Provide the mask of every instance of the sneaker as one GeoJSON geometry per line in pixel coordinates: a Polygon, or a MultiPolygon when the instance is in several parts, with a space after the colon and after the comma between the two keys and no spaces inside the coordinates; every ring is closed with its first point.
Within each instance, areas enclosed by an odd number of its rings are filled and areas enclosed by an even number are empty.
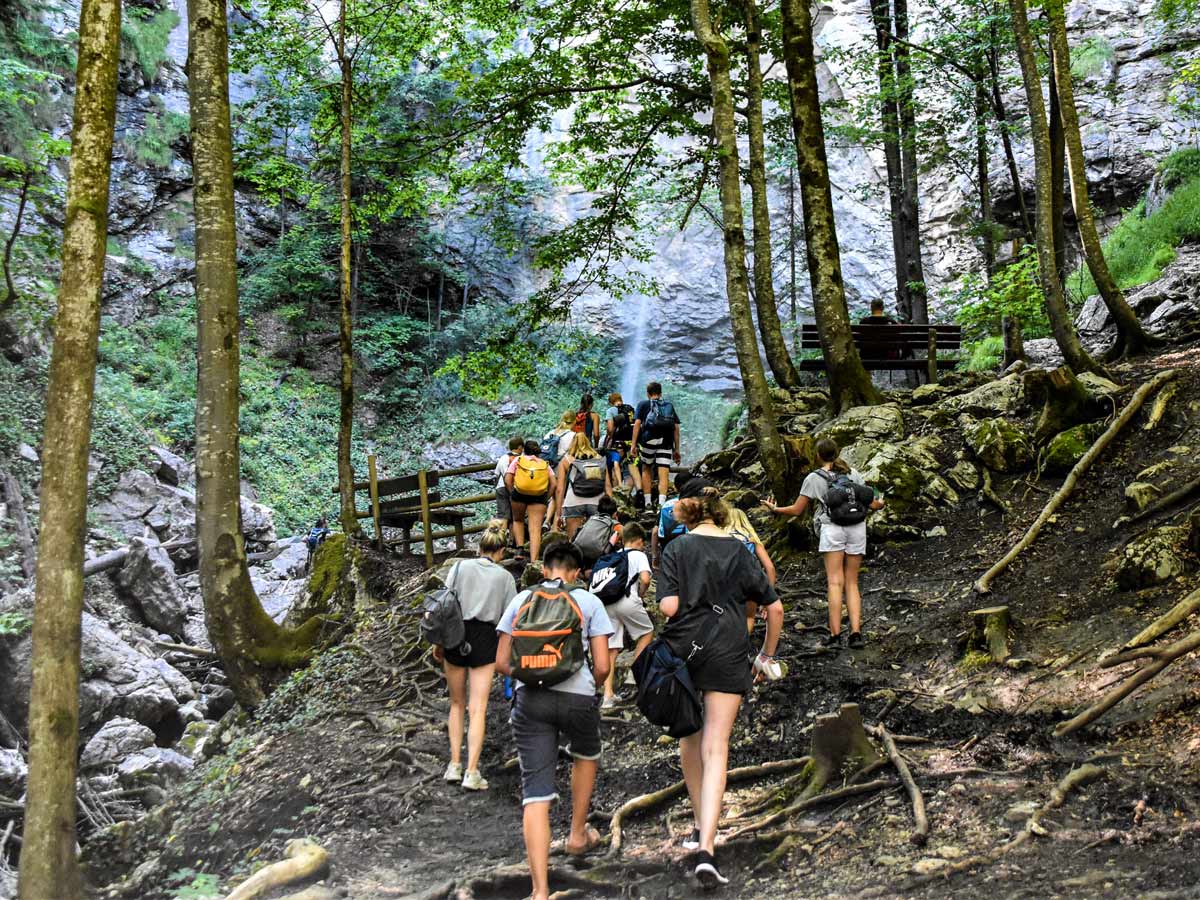
{"type": "Polygon", "coordinates": [[[821,643],[822,647],[835,649],[840,648],[842,644],[842,637],[840,633],[838,634],[830,634],[823,638],[821,643]]]}
{"type": "Polygon", "coordinates": [[[722,875],[717,867],[715,857],[706,851],[701,851],[698,856],[698,860],[694,870],[695,876],[706,891],[710,891],[719,886],[729,884],[729,879],[722,875]]]}
{"type": "Polygon", "coordinates": [[[602,711],[615,709],[617,705],[617,698],[614,696],[605,696],[602,701],[600,707],[602,711]]]}
{"type": "Polygon", "coordinates": [[[462,779],[461,785],[463,789],[471,791],[483,791],[489,789],[489,783],[483,778],[478,770],[467,770],[462,779]]]}
{"type": "Polygon", "coordinates": [[[852,649],[862,649],[865,645],[865,640],[861,632],[852,632],[849,637],[848,642],[848,647],[852,649]]]}
{"type": "Polygon", "coordinates": [[[700,833],[698,828],[693,828],[688,837],[683,840],[681,845],[683,849],[690,851],[698,850],[700,846],[700,833]]]}
{"type": "Polygon", "coordinates": [[[456,783],[462,780],[464,775],[461,763],[456,763],[452,762],[448,764],[443,777],[445,781],[449,783],[456,783]]]}

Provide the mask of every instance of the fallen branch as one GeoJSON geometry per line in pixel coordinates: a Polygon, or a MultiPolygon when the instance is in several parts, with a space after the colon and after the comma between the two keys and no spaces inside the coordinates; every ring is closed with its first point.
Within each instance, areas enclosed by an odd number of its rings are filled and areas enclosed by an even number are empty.
{"type": "MultiPolygon", "coordinates": [[[[130,547],[126,546],[84,561],[83,574],[85,578],[117,567],[123,564],[130,552],[130,547]]],[[[164,550],[182,549],[196,544],[196,538],[178,540],[159,545],[164,550]]]]}
{"type": "Polygon", "coordinates": [[[328,853],[317,844],[307,839],[292,839],[287,842],[285,849],[285,859],[272,863],[251,876],[227,896],[224,900],[253,900],[285,885],[314,877],[328,868],[328,853]]]}
{"type": "Polygon", "coordinates": [[[1123,429],[1127,426],[1150,396],[1165,384],[1178,376],[1178,370],[1172,369],[1160,373],[1137,389],[1120,414],[1100,436],[1072,469],[1061,487],[1050,499],[1022,539],[983,575],[975,584],[975,590],[980,594],[990,593],[992,580],[1007,569],[1018,556],[1034,542],[1049,519],[1073,493],[1081,478],[1123,429]]]}
{"type": "Polygon", "coordinates": [[[1128,650],[1142,646],[1155,640],[1173,629],[1200,609],[1200,588],[1197,588],[1177,603],[1166,613],[1159,617],[1152,623],[1124,644],[1121,649],[1128,650]]]}
{"type": "MultiPolygon", "coordinates": [[[[611,858],[620,854],[623,835],[622,830],[625,818],[635,813],[652,808],[685,792],[687,784],[681,780],[657,791],[633,798],[616,810],[610,821],[610,846],[606,856],[611,858]]],[[[803,767],[810,761],[808,756],[733,769],[727,773],[727,782],[745,780],[803,767]]]]}
{"type": "Polygon", "coordinates": [[[219,659],[218,654],[211,650],[189,645],[164,642],[154,642],[153,646],[164,651],[171,652],[180,653],[197,657],[203,659],[215,660],[219,659]]]}
{"type": "Polygon", "coordinates": [[[1196,477],[1185,483],[1175,490],[1152,503],[1142,510],[1120,521],[1116,524],[1130,524],[1143,520],[1175,505],[1188,498],[1193,494],[1200,490],[1200,477],[1196,477]]]}
{"type": "Polygon", "coordinates": [[[913,779],[910,769],[897,748],[895,740],[882,724],[867,730],[882,741],[885,751],[896,770],[909,795],[912,804],[915,828],[910,837],[911,843],[920,846],[924,845],[928,838],[930,828],[923,796],[913,779]]]}
{"type": "Polygon", "coordinates": [[[1057,726],[1054,731],[1055,736],[1067,735],[1089,724],[1152,679],[1178,659],[1200,648],[1200,631],[1196,631],[1187,637],[1163,648],[1132,651],[1140,657],[1151,658],[1155,661],[1143,667],[1108,693],[1101,699],[1071,719],[1057,726]]]}
{"type": "Polygon", "coordinates": [[[889,779],[883,779],[845,787],[804,799],[798,800],[782,810],[750,823],[727,836],[725,842],[727,843],[744,835],[771,826],[797,813],[822,805],[882,789],[896,786],[896,782],[889,779]]]}

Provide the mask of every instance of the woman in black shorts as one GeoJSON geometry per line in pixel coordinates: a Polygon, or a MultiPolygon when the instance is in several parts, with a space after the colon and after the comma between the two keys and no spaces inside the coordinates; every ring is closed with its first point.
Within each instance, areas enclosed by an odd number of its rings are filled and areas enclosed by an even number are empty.
{"type": "Polygon", "coordinates": [[[718,871],[714,856],[716,835],[726,783],[729,738],[744,695],[752,687],[751,649],[745,623],[761,605],[767,612],[767,631],[755,668],[768,678],[780,670],[769,664],[774,658],[783,622],[783,610],[765,572],[740,541],[723,530],[729,525],[729,508],[714,487],[708,487],[698,496],[679,500],[673,514],[690,532],[673,540],[664,551],[658,581],[659,606],[668,619],[662,634],[674,653],[685,661],[694,685],[703,695],[703,730],[680,741],[680,761],[695,817],[695,827],[683,847],[699,851],[694,874],[708,890],[729,881],[718,871]]]}
{"type": "Polygon", "coordinates": [[[486,713],[493,677],[498,641],[496,626],[517,590],[513,576],[498,564],[503,557],[509,536],[505,521],[491,520],[481,538],[478,558],[455,562],[447,578],[447,585],[455,590],[461,603],[465,627],[466,646],[454,649],[434,647],[433,656],[443,663],[450,696],[448,727],[451,759],[444,776],[447,782],[460,783],[466,790],[487,790],[488,784],[479,773],[479,762],[485,735],[486,713]],[[461,762],[464,722],[469,708],[468,755],[465,773],[461,762]]]}

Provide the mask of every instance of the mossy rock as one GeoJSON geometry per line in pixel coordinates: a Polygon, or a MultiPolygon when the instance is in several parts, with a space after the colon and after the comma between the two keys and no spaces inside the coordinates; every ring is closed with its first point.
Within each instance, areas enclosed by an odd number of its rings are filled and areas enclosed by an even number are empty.
{"type": "Polygon", "coordinates": [[[1017,426],[1005,419],[997,417],[982,420],[965,434],[967,444],[979,459],[992,470],[999,472],[1015,472],[1026,468],[1033,459],[1033,450],[1028,436],[1017,426]]]}
{"type": "Polygon", "coordinates": [[[314,615],[328,614],[336,604],[335,600],[342,585],[350,563],[347,539],[345,533],[334,533],[319,545],[313,556],[306,593],[289,614],[288,622],[302,622],[314,615]]]}
{"type": "Polygon", "coordinates": [[[1125,487],[1124,493],[1127,511],[1134,513],[1139,512],[1151,505],[1161,495],[1159,489],[1150,483],[1142,481],[1134,481],[1125,487]]]}
{"type": "Polygon", "coordinates": [[[1116,559],[1116,579],[1118,586],[1125,590],[1134,590],[1150,587],[1168,582],[1192,569],[1193,560],[1187,548],[1188,527],[1169,526],[1149,530],[1140,535],[1128,544],[1116,559]]]}
{"type": "Polygon", "coordinates": [[[967,413],[977,416],[995,416],[1015,414],[1025,403],[1025,390],[1023,378],[1018,372],[1004,377],[988,382],[967,393],[953,396],[939,402],[937,408],[951,414],[967,413]]]}
{"type": "Polygon", "coordinates": [[[902,439],[905,433],[903,412],[897,404],[880,405],[855,407],[846,410],[837,417],[821,425],[813,434],[818,439],[827,438],[833,440],[840,448],[864,440],[893,441],[902,439]]]}
{"type": "Polygon", "coordinates": [[[724,501],[730,505],[744,511],[750,511],[759,505],[761,496],[758,492],[750,489],[736,489],[723,494],[724,501]]]}
{"type": "Polygon", "coordinates": [[[1096,423],[1090,423],[1073,427],[1057,434],[1041,451],[1040,464],[1043,471],[1052,474],[1066,474],[1078,463],[1103,430],[1104,426],[1096,423]]]}

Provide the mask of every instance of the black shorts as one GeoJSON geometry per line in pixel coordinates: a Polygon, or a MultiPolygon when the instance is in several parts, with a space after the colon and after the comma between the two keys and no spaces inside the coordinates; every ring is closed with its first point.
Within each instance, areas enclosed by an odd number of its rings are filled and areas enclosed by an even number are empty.
{"type": "Polygon", "coordinates": [[[716,629],[712,629],[695,643],[704,642],[698,650],[691,641],[667,640],[674,653],[685,661],[694,685],[698,691],[713,691],[732,694],[745,694],[752,688],[752,650],[744,621],[728,609],[723,617],[729,619],[716,629]],[[737,628],[729,627],[736,624],[737,628]]]}
{"type": "Polygon", "coordinates": [[[555,779],[560,736],[567,738],[569,751],[574,759],[597,760],[601,754],[599,699],[594,695],[584,695],[541,688],[530,688],[522,686],[515,693],[510,721],[521,771],[523,804],[552,801],[558,798],[555,779]]]}
{"type": "Polygon", "coordinates": [[[446,661],[453,665],[465,668],[475,668],[495,663],[498,644],[498,635],[495,624],[472,619],[465,621],[465,639],[470,648],[467,653],[461,653],[457,650],[445,649],[444,654],[446,661]]]}
{"type": "Polygon", "coordinates": [[[529,495],[513,490],[510,497],[511,504],[515,504],[519,503],[527,506],[548,505],[549,499],[549,494],[533,495],[529,495]]]}

